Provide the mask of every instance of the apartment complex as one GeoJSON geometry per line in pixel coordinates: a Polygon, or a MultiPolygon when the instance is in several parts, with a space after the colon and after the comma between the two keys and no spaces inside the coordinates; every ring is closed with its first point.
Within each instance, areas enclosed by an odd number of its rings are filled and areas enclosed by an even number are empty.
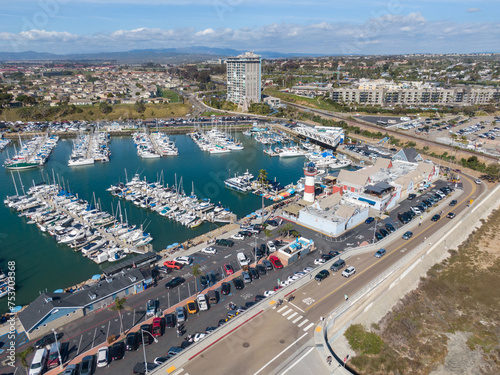
{"type": "Polygon", "coordinates": [[[260,102],[261,98],[261,57],[251,52],[246,53],[235,57],[231,57],[226,60],[227,68],[227,100],[240,105],[248,105],[253,102],[260,102]]]}
{"type": "Polygon", "coordinates": [[[438,87],[430,88],[376,87],[368,88],[332,88],[329,95],[334,102],[343,103],[356,103],[362,105],[379,105],[383,106],[390,105],[404,105],[408,106],[431,105],[462,105],[487,104],[492,102],[496,103],[500,102],[500,88],[475,88],[464,86],[465,87],[442,88],[438,87]]]}

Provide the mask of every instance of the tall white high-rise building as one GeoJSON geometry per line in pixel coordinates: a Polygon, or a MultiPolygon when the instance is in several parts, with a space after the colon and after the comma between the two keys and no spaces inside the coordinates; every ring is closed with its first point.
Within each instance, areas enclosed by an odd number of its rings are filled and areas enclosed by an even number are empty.
{"type": "Polygon", "coordinates": [[[231,57],[226,60],[227,68],[227,100],[242,106],[246,106],[253,102],[253,103],[260,102],[261,98],[261,57],[252,52],[247,52],[236,57],[231,57]]]}

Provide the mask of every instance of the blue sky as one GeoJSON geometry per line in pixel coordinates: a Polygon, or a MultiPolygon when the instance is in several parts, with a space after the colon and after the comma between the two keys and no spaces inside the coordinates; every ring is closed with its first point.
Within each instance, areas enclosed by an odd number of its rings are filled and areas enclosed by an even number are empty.
{"type": "Polygon", "coordinates": [[[244,50],[264,50],[288,53],[356,54],[435,53],[500,51],[500,0],[473,1],[457,0],[389,0],[385,1],[345,0],[98,0],[24,0],[18,2],[4,1],[0,10],[0,51],[33,51],[59,53],[121,51],[140,49],[203,46],[244,50]]]}

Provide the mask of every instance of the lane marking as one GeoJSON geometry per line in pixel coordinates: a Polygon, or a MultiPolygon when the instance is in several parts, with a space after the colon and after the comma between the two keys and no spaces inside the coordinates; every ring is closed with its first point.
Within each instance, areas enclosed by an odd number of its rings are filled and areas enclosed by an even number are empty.
{"type": "Polygon", "coordinates": [[[289,349],[293,346],[299,341],[307,335],[307,333],[304,334],[292,343],[286,348],[273,358],[254,374],[255,375],[259,374],[261,372],[268,366],[273,362],[280,356],[289,349]]]}
{"type": "Polygon", "coordinates": [[[303,321],[299,324],[298,323],[298,327],[301,327],[310,320],[306,319],[303,319],[305,320],[303,321]]]}
{"type": "Polygon", "coordinates": [[[310,323],[310,324],[306,326],[303,330],[304,331],[306,331],[311,328],[314,324],[315,323],[310,323]]]}
{"type": "Polygon", "coordinates": [[[305,311],[300,308],[294,304],[293,303],[289,303],[297,309],[304,313],[305,311]]]}
{"type": "Polygon", "coordinates": [[[296,365],[311,352],[314,348],[315,347],[312,347],[302,356],[283,372],[282,371],[281,375],[284,375],[296,365]]]}
{"type": "Polygon", "coordinates": [[[292,323],[295,324],[304,317],[301,315],[294,320],[293,321],[292,323]]]}
{"type": "Polygon", "coordinates": [[[298,314],[299,313],[295,312],[294,313],[290,315],[287,319],[290,320],[298,314]]]}

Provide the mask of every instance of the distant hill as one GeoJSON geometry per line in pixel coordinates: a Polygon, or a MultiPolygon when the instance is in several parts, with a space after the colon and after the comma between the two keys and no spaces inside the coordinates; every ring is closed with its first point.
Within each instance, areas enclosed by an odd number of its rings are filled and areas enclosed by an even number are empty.
{"type": "MultiPolygon", "coordinates": [[[[242,51],[226,48],[215,48],[199,46],[193,47],[176,48],[158,49],[147,49],[118,52],[85,53],[77,54],[56,54],[31,51],[17,52],[0,52],[0,61],[4,62],[13,61],[66,61],[70,60],[75,61],[115,61],[121,63],[141,63],[145,62],[166,63],[176,64],[177,63],[198,62],[211,59],[238,55],[246,51],[242,51]]],[[[321,56],[317,54],[300,54],[284,53],[268,51],[254,51],[264,58],[285,58],[309,56],[321,56]]]]}

